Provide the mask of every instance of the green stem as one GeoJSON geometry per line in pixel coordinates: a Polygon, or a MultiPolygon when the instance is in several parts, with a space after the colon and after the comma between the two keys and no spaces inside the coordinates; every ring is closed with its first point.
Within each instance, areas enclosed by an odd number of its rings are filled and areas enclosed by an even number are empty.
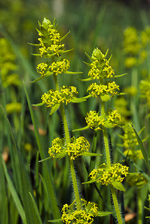
{"type": "MultiPolygon", "coordinates": [[[[111,165],[111,161],[109,148],[109,144],[108,140],[107,131],[105,127],[103,127],[103,136],[105,148],[106,158],[106,162],[108,167],[112,166],[111,165]]],[[[101,116],[104,116],[105,112],[105,108],[103,100],[101,103],[101,116]]]]}
{"type": "Polygon", "coordinates": [[[138,224],[142,224],[142,203],[141,190],[139,189],[137,189],[137,193],[138,207],[138,224]]]}
{"type": "Polygon", "coordinates": [[[70,160],[70,165],[72,180],[73,186],[75,197],[76,202],[77,210],[81,210],[82,206],[81,208],[81,204],[78,188],[77,181],[75,172],[73,160],[70,160]]]}
{"type": "MultiPolygon", "coordinates": [[[[115,188],[111,185],[110,184],[111,192],[112,196],[115,209],[118,222],[118,224],[123,224],[122,218],[121,215],[119,206],[117,198],[117,196],[115,188]]],[[[107,134],[107,130],[104,126],[103,128],[103,135],[105,148],[106,158],[106,162],[108,167],[112,166],[111,165],[111,161],[109,147],[109,143],[107,134]]],[[[101,103],[101,116],[104,116],[105,112],[105,106],[103,100],[101,103]]]]}
{"type": "Polygon", "coordinates": [[[111,185],[110,184],[111,192],[112,196],[115,209],[118,222],[118,224],[123,224],[123,221],[121,215],[119,206],[118,202],[115,188],[111,185]]]}
{"type": "MultiPolygon", "coordinates": [[[[96,153],[97,145],[97,131],[95,131],[93,139],[93,143],[92,152],[95,153],[96,153]]],[[[94,157],[91,157],[90,164],[90,171],[94,169],[95,167],[95,161],[96,157],[92,156],[94,157]]]]}
{"type": "MultiPolygon", "coordinates": [[[[72,179],[73,186],[75,197],[77,209],[80,210],[81,208],[81,204],[78,188],[76,176],[74,166],[73,161],[69,159],[70,166],[72,179]]],[[[70,142],[70,139],[69,130],[66,117],[64,107],[62,103],[60,105],[60,110],[63,122],[65,135],[66,143],[67,144],[71,143],[70,142]]],[[[56,76],[54,76],[54,78],[56,89],[58,89],[59,91],[59,86],[58,81],[56,76]]]]}

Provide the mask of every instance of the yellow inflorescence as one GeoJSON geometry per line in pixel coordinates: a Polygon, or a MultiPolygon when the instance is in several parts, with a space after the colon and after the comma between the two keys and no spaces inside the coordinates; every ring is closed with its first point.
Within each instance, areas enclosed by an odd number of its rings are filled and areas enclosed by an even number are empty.
{"type": "Polygon", "coordinates": [[[121,120],[121,116],[118,112],[117,110],[110,110],[107,114],[108,117],[107,121],[111,123],[115,126],[117,126],[121,120]]]}
{"type": "Polygon", "coordinates": [[[91,68],[89,71],[88,76],[89,76],[93,79],[108,78],[112,78],[114,74],[114,70],[112,68],[109,64],[109,60],[106,59],[106,56],[107,54],[104,55],[97,47],[93,52],[91,59],[93,62],[90,64],[91,68]]]}
{"type": "Polygon", "coordinates": [[[139,188],[142,187],[143,187],[143,185],[147,184],[148,180],[144,177],[142,173],[134,173],[132,174],[131,172],[130,176],[129,174],[126,180],[127,183],[131,186],[135,187],[135,186],[139,188]]]}
{"type": "Polygon", "coordinates": [[[130,169],[126,166],[123,166],[123,165],[119,163],[113,164],[109,167],[104,163],[103,164],[102,163],[98,169],[94,169],[89,175],[90,176],[92,180],[94,180],[98,183],[99,181],[102,185],[106,185],[110,184],[115,181],[118,182],[122,182],[127,175],[128,173],[128,169],[130,169]]]}
{"type": "Polygon", "coordinates": [[[99,113],[98,113],[95,111],[90,111],[85,118],[87,124],[89,128],[96,130],[101,130],[102,128],[103,125],[104,127],[105,117],[100,116],[99,113]]]}
{"type": "Polygon", "coordinates": [[[87,90],[92,97],[96,97],[101,96],[108,94],[111,94],[109,95],[113,96],[119,93],[116,91],[119,90],[119,85],[117,85],[114,81],[112,82],[108,82],[108,83],[104,85],[95,83],[93,83],[89,86],[87,90]]]}
{"type": "Polygon", "coordinates": [[[125,128],[123,128],[125,133],[124,134],[123,139],[124,143],[124,147],[127,149],[130,149],[135,150],[135,146],[138,145],[138,141],[137,140],[136,135],[131,125],[129,124],[128,124],[123,127],[125,128]]]}
{"type": "Polygon", "coordinates": [[[82,209],[78,210],[76,208],[76,204],[75,199],[72,204],[68,205],[69,204],[65,204],[62,209],[62,221],[66,224],[89,224],[93,223],[94,219],[95,216],[96,218],[98,211],[98,207],[96,203],[92,202],[88,202],[85,200],[81,198],[82,209]]]}
{"type": "Polygon", "coordinates": [[[63,50],[64,52],[64,44],[61,44],[61,40],[60,33],[57,31],[56,26],[54,23],[52,25],[51,22],[49,20],[45,19],[44,18],[42,25],[41,24],[41,29],[38,33],[40,37],[38,39],[40,43],[40,47],[39,49],[41,57],[43,56],[48,57],[52,55],[57,55],[58,57],[63,50]]]}
{"type": "Polygon", "coordinates": [[[144,159],[143,155],[141,150],[134,150],[128,149],[124,151],[124,154],[130,158],[134,161],[136,161],[138,159],[144,159]]]}
{"type": "Polygon", "coordinates": [[[141,97],[146,99],[148,105],[150,108],[150,80],[149,79],[147,80],[142,80],[140,83],[140,87],[141,97]]]}
{"type": "Polygon", "coordinates": [[[64,103],[67,105],[67,104],[71,102],[71,101],[78,93],[77,89],[75,88],[77,87],[71,86],[69,87],[63,86],[60,91],[52,89],[47,92],[49,93],[44,93],[41,98],[42,99],[42,103],[45,104],[46,104],[47,107],[52,107],[57,104],[64,103]]]}
{"type": "Polygon", "coordinates": [[[96,111],[90,111],[85,118],[86,122],[88,127],[95,130],[101,130],[104,126],[110,128],[112,128],[120,124],[121,120],[121,115],[116,111],[118,110],[109,110],[104,116],[100,116],[96,111]]]}
{"type": "Polygon", "coordinates": [[[70,63],[67,59],[63,59],[63,60],[55,62],[54,62],[50,65],[47,63],[42,63],[38,64],[37,68],[37,72],[41,74],[43,76],[45,75],[47,71],[48,71],[56,75],[63,73],[65,73],[68,69],[70,67],[70,63]]]}
{"type": "Polygon", "coordinates": [[[83,152],[85,152],[89,151],[90,145],[88,141],[82,136],[79,137],[75,139],[74,137],[72,138],[71,139],[71,143],[65,144],[65,140],[63,139],[58,138],[54,139],[52,143],[52,147],[48,149],[50,150],[48,152],[50,156],[50,157],[55,158],[57,154],[63,153],[68,155],[71,160],[76,160],[74,159],[82,155],[83,152]]]}

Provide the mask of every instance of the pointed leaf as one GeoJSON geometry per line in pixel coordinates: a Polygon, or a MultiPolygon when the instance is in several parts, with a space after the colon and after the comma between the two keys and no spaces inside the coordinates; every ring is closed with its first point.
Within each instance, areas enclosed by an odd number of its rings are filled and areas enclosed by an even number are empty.
{"type": "Polygon", "coordinates": [[[56,104],[56,105],[52,107],[50,114],[51,115],[56,111],[59,109],[60,105],[61,104],[56,104]]]}
{"type": "Polygon", "coordinates": [[[91,81],[92,79],[93,78],[89,78],[85,79],[77,79],[80,81],[91,81]]]}
{"type": "Polygon", "coordinates": [[[82,74],[84,72],[78,72],[66,71],[65,74],[69,74],[71,75],[74,74],[72,75],[77,74],[82,74]]]}
{"type": "Polygon", "coordinates": [[[98,211],[97,216],[101,217],[109,215],[113,214],[111,213],[113,212],[103,211],[98,211]]]}
{"type": "Polygon", "coordinates": [[[81,131],[86,130],[90,127],[86,126],[85,127],[77,129],[72,130],[73,132],[77,131],[81,131]]]}
{"type": "Polygon", "coordinates": [[[60,41],[64,40],[70,33],[70,30],[69,32],[62,37],[61,37],[60,41]]]}
{"type": "Polygon", "coordinates": [[[139,144],[139,146],[141,150],[144,157],[144,160],[149,171],[150,173],[150,166],[147,153],[145,148],[143,144],[141,139],[137,133],[134,127],[133,128],[133,124],[132,127],[136,135],[137,140],[139,144]]]}
{"type": "Polygon", "coordinates": [[[32,209],[32,213],[34,217],[33,216],[34,220],[36,220],[36,224],[42,224],[42,220],[41,220],[39,212],[37,208],[37,206],[33,197],[31,193],[29,191],[29,194],[31,198],[32,205],[33,205],[31,209],[32,209]]]}
{"type": "Polygon", "coordinates": [[[8,183],[8,186],[10,191],[15,204],[19,214],[20,214],[22,220],[24,224],[27,224],[27,222],[24,210],[19,198],[16,191],[11,179],[9,175],[4,161],[2,161],[4,169],[5,176],[8,183]]]}
{"type": "Polygon", "coordinates": [[[42,102],[37,104],[32,104],[32,106],[38,107],[39,106],[43,106],[45,104],[42,102]]]}
{"type": "Polygon", "coordinates": [[[121,77],[127,75],[127,73],[124,73],[124,74],[112,76],[116,78],[121,77]]]}
{"type": "Polygon", "coordinates": [[[90,184],[95,182],[99,179],[94,179],[96,180],[92,180],[85,182],[81,183],[83,184],[90,184]]]}
{"type": "Polygon", "coordinates": [[[113,183],[112,181],[112,185],[117,189],[121,191],[125,191],[125,189],[121,182],[114,181],[113,183]]]}
{"type": "Polygon", "coordinates": [[[85,102],[86,100],[86,98],[84,97],[78,98],[74,97],[71,101],[72,103],[76,103],[85,102]]]}
{"type": "Polygon", "coordinates": [[[48,220],[48,222],[54,223],[61,222],[63,220],[61,219],[56,219],[54,220],[48,220]]]}

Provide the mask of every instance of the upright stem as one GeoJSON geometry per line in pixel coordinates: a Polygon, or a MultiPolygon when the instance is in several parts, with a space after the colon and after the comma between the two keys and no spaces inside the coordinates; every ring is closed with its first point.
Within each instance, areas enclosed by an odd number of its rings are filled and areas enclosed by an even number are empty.
{"type": "MultiPolygon", "coordinates": [[[[123,224],[122,218],[121,215],[119,206],[118,202],[115,188],[111,185],[110,184],[111,192],[112,196],[115,209],[118,222],[118,224],[123,224]]],[[[111,161],[109,147],[109,143],[107,133],[107,131],[105,127],[103,127],[103,135],[105,148],[106,158],[106,162],[108,167],[112,166],[111,165],[111,161]]],[[[105,105],[103,101],[101,103],[101,115],[102,117],[105,113],[105,105]]]]}
{"type": "MultiPolygon", "coordinates": [[[[78,188],[76,176],[74,166],[73,161],[69,159],[70,166],[72,179],[74,192],[75,196],[76,204],[78,210],[82,209],[81,208],[81,204],[78,188]]],[[[66,143],[67,144],[71,143],[70,142],[70,139],[69,130],[66,117],[64,107],[62,103],[60,105],[60,110],[63,122],[65,135],[66,143]]],[[[55,86],[57,90],[59,90],[59,86],[57,77],[54,75],[55,86]]]]}
{"type": "MultiPolygon", "coordinates": [[[[105,148],[106,158],[106,162],[108,167],[112,166],[111,165],[111,161],[109,148],[109,144],[108,140],[107,131],[105,127],[103,129],[103,135],[105,148]]],[[[103,100],[101,103],[101,116],[104,116],[105,112],[105,106],[103,100]]]]}

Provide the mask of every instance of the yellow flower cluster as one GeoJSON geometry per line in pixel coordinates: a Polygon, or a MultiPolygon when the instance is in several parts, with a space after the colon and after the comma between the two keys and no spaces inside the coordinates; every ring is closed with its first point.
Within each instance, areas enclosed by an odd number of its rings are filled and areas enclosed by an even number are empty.
{"type": "Polygon", "coordinates": [[[112,128],[120,124],[121,120],[121,115],[116,111],[118,110],[109,110],[104,116],[100,116],[96,111],[90,111],[85,118],[86,122],[88,127],[95,130],[101,130],[103,127],[104,126],[107,128],[112,128]]]}
{"type": "Polygon", "coordinates": [[[109,110],[107,113],[107,120],[108,122],[114,124],[112,125],[117,126],[121,120],[121,116],[118,112],[117,110],[109,110]]]}
{"type": "Polygon", "coordinates": [[[107,53],[105,55],[97,48],[95,49],[94,50],[91,58],[92,62],[90,65],[91,69],[89,71],[88,76],[89,76],[93,79],[108,78],[112,78],[114,74],[114,70],[112,68],[109,64],[109,60],[106,59],[107,53]]]}
{"type": "Polygon", "coordinates": [[[8,87],[10,85],[16,85],[16,86],[20,85],[20,82],[19,77],[16,73],[17,68],[16,61],[16,57],[10,44],[5,38],[0,38],[0,73],[2,80],[2,82],[4,87],[8,87]]]}
{"type": "Polygon", "coordinates": [[[147,44],[149,44],[150,42],[150,27],[146,27],[145,30],[144,30],[139,33],[138,33],[136,29],[132,27],[128,27],[124,32],[124,51],[127,56],[125,60],[125,63],[126,67],[130,68],[135,65],[143,63],[147,57],[147,44]]]}
{"type": "Polygon", "coordinates": [[[37,72],[41,74],[43,76],[45,75],[47,71],[48,71],[56,75],[63,73],[65,73],[68,69],[70,67],[70,63],[67,59],[63,59],[63,60],[55,62],[54,62],[50,65],[47,64],[49,63],[42,63],[38,64],[37,68],[37,72]]]}
{"type": "Polygon", "coordinates": [[[124,147],[127,149],[135,150],[135,146],[138,145],[138,141],[137,140],[136,135],[131,125],[130,124],[126,124],[123,128],[124,130],[124,134],[123,139],[124,143],[124,147]]]}
{"type": "Polygon", "coordinates": [[[118,94],[117,90],[119,90],[119,85],[117,85],[114,81],[112,82],[108,82],[108,83],[104,85],[95,83],[93,83],[89,86],[87,90],[92,97],[104,96],[105,95],[110,94],[112,98],[113,96],[118,94]]]}
{"type": "Polygon", "coordinates": [[[56,104],[65,103],[66,105],[71,102],[71,101],[78,93],[77,89],[75,88],[77,87],[72,86],[66,87],[68,86],[62,86],[61,90],[60,91],[52,89],[49,90],[48,93],[44,93],[41,98],[42,99],[42,103],[45,104],[46,104],[47,107],[52,107],[56,105],[56,104]]]}
{"type": "Polygon", "coordinates": [[[136,187],[135,186],[139,188],[142,187],[143,187],[143,185],[147,184],[148,180],[144,177],[142,173],[131,173],[127,176],[126,181],[130,186],[136,187]]]}
{"type": "Polygon", "coordinates": [[[76,208],[76,204],[75,199],[72,204],[68,205],[69,204],[65,204],[62,209],[62,221],[66,224],[89,224],[93,223],[94,219],[94,217],[96,217],[98,213],[98,207],[96,203],[92,202],[88,202],[85,200],[81,198],[82,209],[78,210],[76,208]]]}
{"type": "Polygon", "coordinates": [[[89,128],[96,130],[101,130],[102,128],[103,125],[104,127],[105,117],[100,116],[99,113],[98,113],[95,111],[90,111],[85,118],[87,124],[89,128]]]}
{"type": "Polygon", "coordinates": [[[140,86],[141,98],[146,98],[147,103],[150,108],[150,80],[149,79],[147,80],[143,80],[140,82],[140,86]]]}
{"type": "Polygon", "coordinates": [[[66,155],[67,154],[71,160],[76,160],[74,159],[82,155],[82,153],[89,151],[90,145],[86,138],[85,138],[82,136],[79,137],[75,139],[75,137],[71,138],[71,143],[65,144],[65,140],[64,139],[56,138],[52,141],[52,146],[53,147],[49,148],[48,154],[49,152],[50,157],[55,158],[58,154],[62,154],[62,156],[66,155]]]}
{"type": "Polygon", "coordinates": [[[141,150],[134,150],[128,149],[124,151],[124,154],[130,158],[134,161],[136,161],[137,159],[141,159],[139,160],[144,159],[143,155],[141,150]]]}
{"type": "Polygon", "coordinates": [[[39,49],[41,57],[43,56],[48,57],[52,57],[50,56],[55,55],[59,56],[64,50],[64,44],[61,44],[61,40],[60,33],[57,31],[55,23],[52,24],[48,19],[44,18],[42,25],[40,23],[40,26],[41,30],[39,31],[38,29],[38,33],[40,37],[38,38],[41,47],[39,49]]]}
{"type": "Polygon", "coordinates": [[[98,169],[94,169],[89,175],[92,180],[95,180],[98,184],[99,182],[103,185],[107,185],[110,184],[115,181],[118,182],[122,182],[126,176],[127,176],[129,167],[123,165],[119,163],[113,164],[109,167],[104,163],[103,164],[102,163],[98,169]]]}

